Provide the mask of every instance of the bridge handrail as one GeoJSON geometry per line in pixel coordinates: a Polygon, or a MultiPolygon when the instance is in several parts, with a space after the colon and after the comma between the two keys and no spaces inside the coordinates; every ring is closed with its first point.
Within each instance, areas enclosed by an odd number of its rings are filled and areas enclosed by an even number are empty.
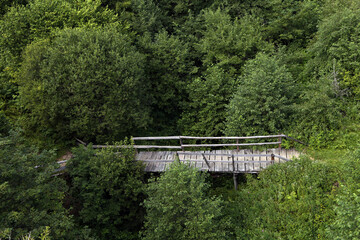
{"type": "Polygon", "coordinates": [[[214,137],[205,137],[185,136],[164,136],[144,137],[135,137],[131,138],[135,141],[136,140],[177,140],[184,139],[203,140],[234,140],[249,139],[253,139],[272,138],[286,137],[285,138],[289,137],[283,134],[279,134],[281,135],[276,135],[256,136],[247,136],[243,137],[239,136],[234,136],[214,137]]]}
{"type": "MultiPolygon", "coordinates": [[[[152,145],[135,145],[131,146],[137,149],[150,149],[154,148],[159,149],[180,149],[184,151],[185,148],[212,147],[230,147],[251,146],[274,145],[279,145],[279,148],[281,148],[282,138],[286,138],[304,145],[308,145],[300,141],[284,134],[280,134],[278,135],[254,136],[250,136],[240,137],[236,136],[226,137],[205,137],[183,136],[165,136],[143,137],[133,137],[134,143],[135,141],[168,140],[179,140],[180,144],[176,146],[152,145]],[[236,143],[231,143],[209,144],[183,144],[182,140],[186,139],[199,140],[236,140],[236,143]],[[278,138],[280,141],[272,142],[250,143],[239,143],[239,140],[254,139],[268,139],[271,138],[278,138]]],[[[93,148],[105,148],[109,147],[120,148],[132,147],[128,145],[93,145],[93,148]]]]}

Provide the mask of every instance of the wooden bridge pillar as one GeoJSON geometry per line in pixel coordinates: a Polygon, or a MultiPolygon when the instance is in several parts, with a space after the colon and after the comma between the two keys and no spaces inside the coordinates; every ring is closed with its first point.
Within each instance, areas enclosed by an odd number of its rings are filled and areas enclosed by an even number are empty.
{"type": "Polygon", "coordinates": [[[233,173],[234,186],[235,192],[237,190],[238,186],[237,178],[237,174],[235,173],[233,173]]]}

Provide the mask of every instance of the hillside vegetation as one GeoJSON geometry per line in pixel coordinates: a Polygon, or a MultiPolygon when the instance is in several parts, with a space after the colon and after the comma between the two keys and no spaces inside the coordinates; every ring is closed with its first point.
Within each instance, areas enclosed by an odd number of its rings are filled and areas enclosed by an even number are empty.
{"type": "Polygon", "coordinates": [[[0,4],[0,238],[20,239],[28,234],[35,239],[316,239],[360,239],[359,222],[359,186],[360,88],[360,2],[356,0],[241,0],[202,0],[2,0],[0,4]],[[118,155],[113,148],[97,152],[91,148],[75,147],[75,137],[91,144],[121,141],[131,145],[131,136],[193,135],[198,136],[245,136],[283,133],[308,143],[308,156],[286,164],[275,165],[255,176],[245,176],[238,192],[232,190],[230,176],[212,176],[176,163],[166,172],[158,176],[145,174],[141,166],[133,163],[134,149],[123,149],[118,155]],[[70,149],[75,157],[68,163],[66,175],[54,176],[57,156],[70,149]]]}

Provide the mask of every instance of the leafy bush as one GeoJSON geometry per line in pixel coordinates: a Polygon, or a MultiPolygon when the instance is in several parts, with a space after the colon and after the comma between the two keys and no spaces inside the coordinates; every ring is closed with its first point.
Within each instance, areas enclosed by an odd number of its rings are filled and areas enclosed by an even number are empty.
{"type": "Polygon", "coordinates": [[[55,239],[61,239],[71,237],[74,232],[73,223],[71,219],[62,205],[62,201],[64,197],[64,192],[67,188],[65,182],[61,179],[57,177],[53,177],[54,171],[57,167],[54,151],[39,151],[36,147],[28,146],[14,131],[9,137],[0,139],[0,231],[9,230],[8,238],[18,239],[31,231],[32,237],[38,237],[49,226],[51,230],[49,235],[55,239]]]}
{"type": "Polygon", "coordinates": [[[293,116],[294,111],[293,107],[297,93],[295,83],[291,75],[286,68],[276,56],[270,56],[259,52],[255,59],[248,61],[244,68],[244,72],[239,81],[239,85],[237,91],[228,106],[226,126],[225,134],[230,135],[240,135],[272,134],[282,132],[289,126],[289,123],[293,116]]]}
{"type": "MultiPolygon", "coordinates": [[[[93,150],[90,145],[86,148],[80,147],[73,149],[74,158],[67,165],[70,176],[72,180],[71,197],[75,200],[74,204],[77,217],[75,218],[78,224],[82,226],[87,226],[91,229],[92,235],[102,239],[136,239],[138,232],[142,226],[143,214],[143,209],[139,206],[143,199],[143,184],[142,180],[143,176],[142,166],[139,162],[134,162],[134,148],[129,148],[115,149],[109,148],[98,151],[93,150]]],[[[123,142],[122,144],[128,144],[128,142],[123,142]]]]}
{"type": "Polygon", "coordinates": [[[306,158],[301,159],[282,164],[276,164],[261,172],[257,178],[249,177],[247,183],[239,192],[237,198],[233,199],[231,204],[232,210],[232,215],[236,229],[237,237],[241,239],[327,239],[325,232],[326,228],[332,221],[334,217],[334,213],[332,209],[333,201],[333,197],[332,192],[337,179],[337,171],[333,168],[321,163],[312,161],[306,158]]]}
{"type": "Polygon", "coordinates": [[[338,130],[341,125],[341,121],[344,119],[341,114],[341,99],[337,98],[332,82],[330,79],[324,76],[304,89],[303,93],[300,96],[301,103],[296,106],[296,117],[291,131],[295,133],[296,137],[301,138],[305,138],[309,145],[315,148],[324,147],[328,146],[328,142],[334,140],[334,131],[338,130]]]}
{"type": "Polygon", "coordinates": [[[225,239],[228,235],[229,219],[222,214],[223,202],[218,198],[213,198],[208,196],[207,192],[209,188],[209,184],[205,180],[206,176],[196,169],[175,161],[166,172],[156,181],[151,182],[148,186],[147,191],[148,197],[144,203],[146,210],[145,229],[142,233],[142,238],[151,240],[158,239],[174,239],[178,240],[187,239],[225,239]]]}
{"type": "Polygon", "coordinates": [[[332,239],[360,239],[360,231],[359,227],[360,221],[360,174],[360,150],[358,149],[351,153],[348,157],[341,165],[343,172],[339,190],[336,196],[336,203],[334,206],[335,218],[334,220],[327,230],[328,237],[332,239]]]}
{"type": "Polygon", "coordinates": [[[122,138],[127,135],[140,133],[149,123],[147,96],[147,83],[143,81],[144,73],[144,56],[132,46],[129,37],[118,32],[116,26],[107,28],[85,29],[67,29],[59,32],[51,43],[45,41],[34,43],[28,46],[25,56],[21,74],[20,103],[23,108],[21,123],[28,135],[42,140],[46,138],[59,142],[68,140],[76,136],[85,140],[103,142],[122,138]]]}
{"type": "Polygon", "coordinates": [[[204,77],[195,79],[188,85],[187,89],[189,93],[190,102],[186,106],[179,124],[184,134],[189,135],[218,136],[221,135],[225,127],[224,123],[225,119],[226,106],[227,106],[234,91],[236,84],[235,79],[231,77],[220,68],[216,66],[208,69],[204,77]]]}

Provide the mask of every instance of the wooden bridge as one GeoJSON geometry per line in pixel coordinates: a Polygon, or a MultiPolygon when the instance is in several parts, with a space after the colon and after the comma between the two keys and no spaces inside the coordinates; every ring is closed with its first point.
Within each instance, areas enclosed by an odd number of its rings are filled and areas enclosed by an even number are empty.
{"type": "MultiPolygon", "coordinates": [[[[146,172],[163,172],[169,167],[171,163],[178,160],[202,170],[217,173],[257,173],[272,164],[290,161],[293,157],[298,157],[301,153],[293,149],[283,149],[281,146],[283,139],[286,139],[304,144],[304,143],[285,135],[279,135],[259,136],[237,137],[201,137],[179,136],[155,137],[133,137],[135,143],[134,147],[137,151],[135,160],[144,162],[146,172]],[[166,141],[168,145],[162,144],[154,144],[150,145],[146,144],[136,144],[136,143],[153,142],[157,143],[166,141]],[[201,143],[205,141],[210,142],[216,141],[219,143],[201,143]],[[174,141],[179,143],[174,145],[174,141]]],[[[94,145],[93,148],[100,148],[109,147],[109,145],[94,145]]],[[[118,147],[127,147],[125,146],[115,146],[118,147]]]]}

